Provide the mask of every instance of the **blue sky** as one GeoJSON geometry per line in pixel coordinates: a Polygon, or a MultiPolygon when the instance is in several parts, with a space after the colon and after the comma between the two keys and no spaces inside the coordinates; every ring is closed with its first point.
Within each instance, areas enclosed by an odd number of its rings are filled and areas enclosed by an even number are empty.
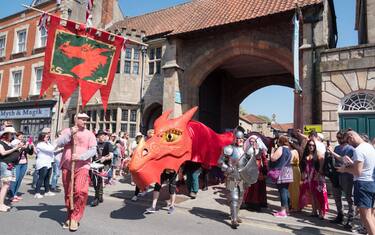
{"type": "MultiPolygon", "coordinates": [[[[271,117],[274,112],[276,115],[276,120],[281,123],[289,122],[293,122],[293,91],[292,89],[279,86],[270,86],[259,90],[251,94],[243,101],[242,105],[249,113],[265,115],[271,117]]],[[[337,18],[338,32],[339,36],[338,43],[338,47],[356,45],[357,43],[357,38],[356,31],[354,31],[355,11],[355,0],[334,0],[337,18]]],[[[123,13],[128,16],[133,16],[142,14],[186,2],[186,0],[119,0],[123,13]]],[[[4,7],[0,7],[0,18],[7,16],[23,9],[21,5],[23,3],[30,3],[32,0],[0,0],[0,2],[4,7]]]]}

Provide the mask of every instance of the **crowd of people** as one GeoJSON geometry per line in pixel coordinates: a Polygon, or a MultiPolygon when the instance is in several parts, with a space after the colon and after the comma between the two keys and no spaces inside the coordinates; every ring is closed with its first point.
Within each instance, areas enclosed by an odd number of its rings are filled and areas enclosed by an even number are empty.
{"type": "MultiPolygon", "coordinates": [[[[337,217],[330,222],[340,224],[345,221],[345,227],[351,228],[356,211],[359,211],[363,226],[359,232],[375,235],[375,211],[374,207],[375,193],[375,139],[371,141],[352,130],[338,131],[336,137],[339,145],[333,147],[329,142],[323,143],[324,137],[321,133],[312,132],[307,136],[298,131],[293,132],[290,136],[282,135],[272,140],[255,134],[236,133],[234,143],[224,148],[217,166],[207,170],[195,162],[186,162],[178,172],[166,168],[160,177],[161,182],[151,186],[143,192],[132,182],[135,187],[132,201],[137,201],[139,197],[150,191],[154,191],[151,207],[146,209],[145,213],[155,213],[162,183],[167,183],[170,196],[168,214],[174,213],[176,193],[181,185],[186,185],[189,197],[196,199],[199,189],[207,190],[210,174],[218,184],[226,180],[233,229],[238,227],[241,220],[238,215],[241,208],[260,211],[267,206],[267,184],[271,183],[275,185],[279,193],[280,203],[280,210],[275,212],[274,216],[283,218],[301,211],[308,205],[312,205],[311,216],[324,220],[329,209],[326,178],[330,180],[332,187],[332,193],[337,209],[337,217]],[[243,155],[247,155],[249,159],[253,158],[257,168],[256,180],[249,185],[240,177],[239,160],[243,155]],[[348,212],[344,213],[342,196],[343,194],[348,205],[348,212]],[[200,174],[203,184],[200,188],[200,174]]],[[[113,184],[117,178],[127,174],[127,168],[133,152],[138,144],[154,136],[154,130],[149,130],[145,136],[138,132],[132,142],[127,133],[110,133],[102,129],[94,133],[84,128],[89,117],[82,112],[75,116],[75,126],[58,132],[53,141],[51,139],[51,131],[48,127],[42,130],[35,145],[30,137],[27,141],[23,132],[17,131],[11,126],[4,126],[0,132],[0,177],[2,184],[0,192],[0,212],[7,212],[11,207],[5,204],[6,197],[12,205],[23,199],[18,192],[28,168],[28,156],[35,154],[36,159],[32,185],[35,189],[34,198],[39,199],[62,192],[57,183],[61,175],[65,196],[65,204],[67,208],[67,217],[63,227],[76,232],[83,215],[88,196],[88,188],[91,183],[95,191],[95,197],[89,204],[94,207],[103,202],[103,189],[106,184],[113,184]],[[74,194],[71,193],[71,179],[74,179],[74,194]],[[72,161],[75,161],[74,171],[72,175],[72,161]]]]}

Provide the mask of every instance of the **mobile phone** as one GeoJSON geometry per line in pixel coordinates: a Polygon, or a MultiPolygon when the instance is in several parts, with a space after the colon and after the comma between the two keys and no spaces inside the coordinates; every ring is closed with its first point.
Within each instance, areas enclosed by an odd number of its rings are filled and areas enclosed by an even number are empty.
{"type": "Polygon", "coordinates": [[[328,139],[327,141],[327,147],[331,146],[330,145],[330,141],[328,139]]]}
{"type": "Polygon", "coordinates": [[[33,141],[33,138],[30,136],[28,139],[28,144],[31,145],[33,141]]]}

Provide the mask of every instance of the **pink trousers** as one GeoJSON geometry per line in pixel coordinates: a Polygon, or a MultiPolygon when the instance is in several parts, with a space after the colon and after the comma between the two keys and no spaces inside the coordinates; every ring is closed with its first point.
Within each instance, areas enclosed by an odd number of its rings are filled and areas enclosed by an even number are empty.
{"type": "Polygon", "coordinates": [[[65,204],[68,212],[67,215],[67,220],[71,219],[76,221],[80,221],[83,215],[88,197],[89,177],[89,170],[84,168],[80,168],[75,170],[74,179],[74,194],[73,198],[74,204],[74,210],[70,210],[70,191],[71,171],[67,169],[62,169],[62,179],[64,188],[65,196],[65,204]]]}

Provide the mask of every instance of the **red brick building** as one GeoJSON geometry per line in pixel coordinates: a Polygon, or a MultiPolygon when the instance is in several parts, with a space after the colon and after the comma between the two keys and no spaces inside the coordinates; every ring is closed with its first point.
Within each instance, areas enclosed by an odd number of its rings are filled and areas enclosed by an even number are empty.
{"type": "MultiPolygon", "coordinates": [[[[35,137],[40,130],[45,126],[52,127],[53,131],[62,127],[56,121],[61,119],[60,116],[61,105],[58,92],[55,88],[50,88],[46,93],[43,98],[39,98],[44,62],[44,52],[47,39],[47,32],[43,29],[39,31],[38,24],[41,14],[37,11],[29,9],[24,10],[0,19],[0,121],[12,120],[15,128],[35,137]]],[[[56,0],[33,0],[32,6],[44,11],[80,22],[84,22],[84,14],[85,4],[71,0],[62,0],[60,5],[56,5],[56,0]]],[[[97,0],[93,10],[93,24],[97,27],[104,27],[111,24],[113,20],[117,20],[122,19],[122,15],[119,16],[119,8],[116,0],[97,0]]]]}

